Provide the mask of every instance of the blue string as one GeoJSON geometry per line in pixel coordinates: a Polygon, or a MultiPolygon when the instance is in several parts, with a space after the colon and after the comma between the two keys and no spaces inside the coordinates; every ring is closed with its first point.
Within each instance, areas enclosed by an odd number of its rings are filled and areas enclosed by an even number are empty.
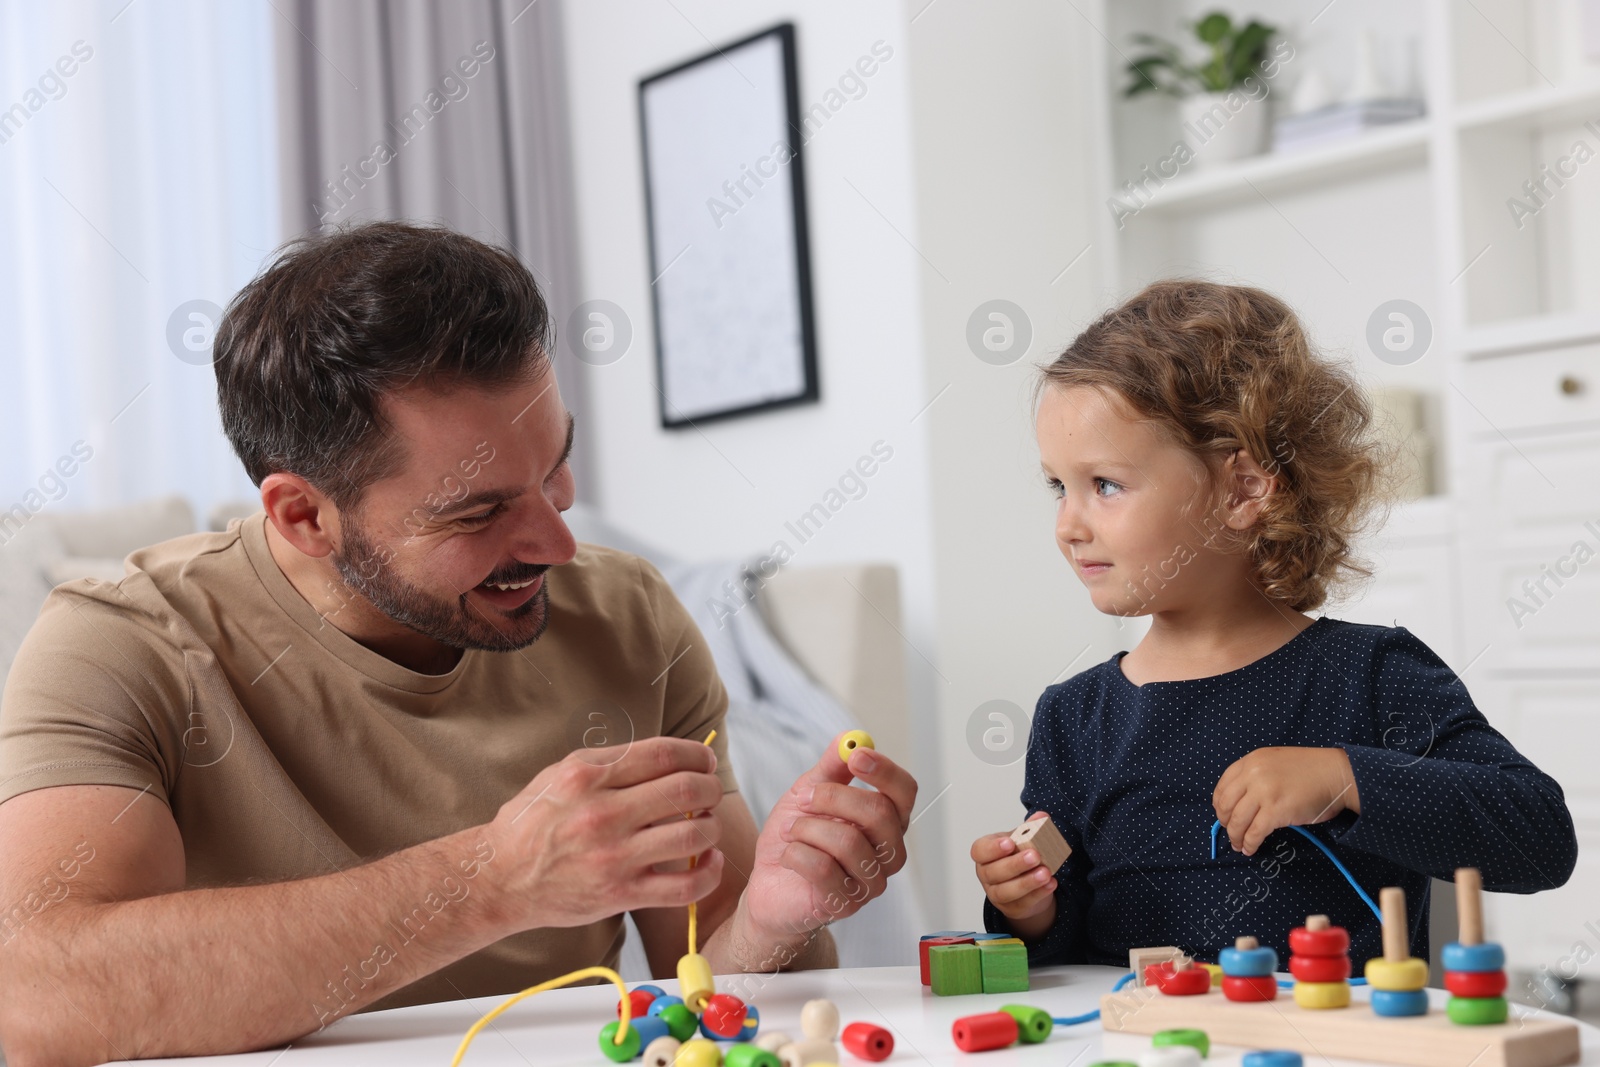
{"type": "MultiPolygon", "coordinates": [[[[1080,1015],[1067,1017],[1054,1017],[1053,1021],[1055,1025],[1064,1026],[1077,1025],[1097,1020],[1100,1016],[1101,1012],[1097,1009],[1080,1015]]],[[[1131,972],[1122,976],[1113,987],[1112,992],[1119,991],[1136,977],[1131,972]]]]}
{"type": "MultiPolygon", "coordinates": [[[[1288,827],[1300,833],[1322,851],[1345,878],[1378,920],[1382,923],[1382,913],[1380,908],[1360,885],[1351,873],[1324,843],[1300,826],[1288,827]]],[[[1220,819],[1213,824],[1211,831],[1211,858],[1216,859],[1217,835],[1222,826],[1220,819]]]]}

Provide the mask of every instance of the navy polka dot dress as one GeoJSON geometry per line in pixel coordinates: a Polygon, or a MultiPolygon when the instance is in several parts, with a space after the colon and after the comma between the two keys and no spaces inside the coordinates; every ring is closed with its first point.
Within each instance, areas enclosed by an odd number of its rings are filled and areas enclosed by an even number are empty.
{"type": "MultiPolygon", "coordinates": [[[[1408,630],[1319,618],[1275,652],[1239,669],[1208,678],[1133,685],[1121,671],[1121,654],[1043,692],[1033,719],[1021,801],[1029,812],[1047,810],[1074,851],[1058,875],[1057,920],[1043,938],[1029,945],[1030,964],[1089,963],[1126,966],[1130,947],[1174,945],[1207,962],[1243,934],[1276,948],[1286,969],[1288,930],[1316,912],[1349,929],[1354,965],[1381,954],[1381,930],[1374,916],[1324,854],[1292,828],[1275,830],[1252,858],[1232,850],[1224,830],[1210,859],[1213,789],[1227,767],[1256,748],[1276,746],[1340,747],[1350,756],[1362,808],[1306,828],[1327,844],[1374,899],[1384,885],[1407,890],[1413,955],[1428,959],[1428,875],[1449,880],[1458,866],[1478,866],[1488,890],[1531,893],[1565,883],[1577,861],[1574,829],[1561,789],[1488,724],[1453,671],[1408,630]]],[[[1006,919],[985,900],[987,930],[1007,931],[1006,919]]]]}

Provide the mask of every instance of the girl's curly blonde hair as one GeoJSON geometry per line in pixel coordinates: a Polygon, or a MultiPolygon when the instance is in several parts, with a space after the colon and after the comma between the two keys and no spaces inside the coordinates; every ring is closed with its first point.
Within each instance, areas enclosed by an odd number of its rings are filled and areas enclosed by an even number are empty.
{"type": "Polygon", "coordinates": [[[1296,315],[1281,299],[1259,289],[1181,278],[1155,282],[1084,330],[1060,356],[1043,368],[1039,388],[1089,386],[1112,392],[1199,460],[1209,473],[1211,492],[1219,492],[1222,462],[1241,447],[1278,481],[1254,524],[1243,531],[1221,531],[1233,547],[1247,551],[1264,594],[1298,612],[1323,606],[1331,588],[1372,576],[1371,568],[1353,554],[1353,541],[1379,516],[1375,506],[1391,499],[1392,464],[1374,429],[1370,402],[1350,370],[1315,355],[1296,315]]]}

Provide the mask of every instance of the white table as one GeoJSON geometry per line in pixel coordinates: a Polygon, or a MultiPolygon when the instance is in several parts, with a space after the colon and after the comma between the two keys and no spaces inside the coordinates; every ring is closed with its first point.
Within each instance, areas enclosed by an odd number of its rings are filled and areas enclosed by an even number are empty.
{"type": "MultiPolygon", "coordinates": [[[[761,1011],[763,1029],[781,1029],[799,1037],[799,1011],[806,1000],[824,996],[837,1004],[842,1022],[867,1021],[887,1028],[895,1038],[895,1052],[886,1063],[1004,1067],[1013,1065],[1083,1067],[1102,1059],[1133,1059],[1150,1044],[1147,1037],[1103,1033],[1098,1022],[1057,1029],[1045,1043],[977,1054],[961,1053],[950,1038],[951,1023],[960,1016],[995,1010],[1007,1002],[1044,1008],[1059,1018],[1093,1010],[1123,971],[1114,968],[1076,966],[1034,969],[1030,992],[1020,994],[937,997],[921,985],[916,967],[865,968],[798,972],[744,980],[765,982],[750,999],[761,1011]]],[[[504,998],[483,998],[350,1016],[284,1049],[232,1056],[136,1061],[144,1065],[254,1067],[411,1067],[446,1067],[466,1029],[504,998]]],[[[519,1003],[476,1038],[462,1067],[607,1067],[596,1043],[600,1027],[615,1017],[616,990],[611,985],[553,990],[519,1003]]],[[[1583,1025],[1583,1067],[1600,1067],[1600,1028],[1583,1025]]],[[[1214,1045],[1208,1066],[1236,1066],[1244,1049],[1214,1045]]],[[[1351,1062],[1306,1057],[1308,1067],[1351,1062]]],[[[863,1064],[840,1049],[841,1067],[863,1064]]],[[[655,983],[675,994],[675,980],[655,983]]],[[[1443,991],[1430,991],[1442,1005],[1443,991]]]]}

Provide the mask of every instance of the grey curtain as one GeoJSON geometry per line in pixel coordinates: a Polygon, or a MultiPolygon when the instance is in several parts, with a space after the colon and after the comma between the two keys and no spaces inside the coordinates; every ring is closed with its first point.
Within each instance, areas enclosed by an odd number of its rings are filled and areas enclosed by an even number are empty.
{"type": "MultiPolygon", "coordinates": [[[[354,220],[402,218],[438,222],[511,250],[535,273],[559,331],[580,298],[559,0],[278,0],[274,5],[284,238],[354,220]]],[[[583,462],[585,429],[582,366],[558,338],[556,368],[563,398],[580,419],[574,462],[581,497],[591,497],[583,462]]]]}

